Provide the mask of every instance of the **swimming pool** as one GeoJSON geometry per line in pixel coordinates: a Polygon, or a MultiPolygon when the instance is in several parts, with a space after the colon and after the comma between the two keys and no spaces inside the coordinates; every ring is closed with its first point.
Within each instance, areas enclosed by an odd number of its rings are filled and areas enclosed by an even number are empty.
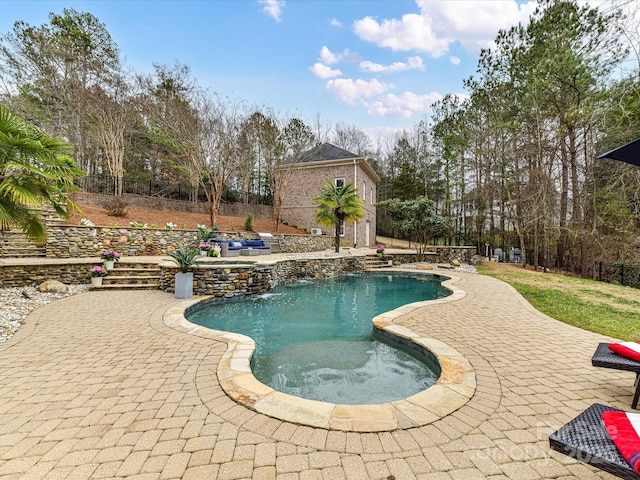
{"type": "MultiPolygon", "coordinates": [[[[447,416],[466,404],[476,392],[476,376],[471,362],[453,346],[429,335],[429,317],[435,313],[431,308],[453,304],[466,296],[466,292],[456,285],[460,280],[456,277],[425,273],[424,276],[437,276],[452,294],[444,298],[411,303],[376,316],[372,321],[376,334],[405,345],[411,349],[425,351],[436,358],[441,368],[441,374],[436,384],[416,394],[400,400],[371,405],[347,405],[306,399],[275,390],[255,378],[250,363],[256,347],[255,341],[246,335],[207,328],[188,321],[186,317],[213,297],[195,297],[176,302],[162,314],[165,327],[210,341],[212,349],[204,356],[196,374],[200,400],[212,410],[227,409],[220,397],[220,387],[230,399],[247,409],[282,421],[317,428],[350,432],[380,432],[424,426],[447,416]],[[419,331],[402,325],[405,318],[417,320],[423,324],[419,331]],[[226,351],[221,355],[217,354],[219,342],[226,344],[226,351]]],[[[309,274],[304,265],[289,259],[282,261],[290,277],[304,278],[309,274]]]]}
{"type": "Polygon", "coordinates": [[[285,283],[264,294],[241,300],[205,303],[189,312],[187,317],[190,322],[213,329],[244,334],[255,340],[256,348],[251,365],[253,373],[258,380],[276,390],[303,398],[341,404],[378,404],[408,397],[434,385],[440,374],[440,367],[433,356],[421,354],[416,350],[399,348],[374,339],[371,320],[377,315],[414,302],[442,298],[452,293],[442,286],[438,276],[370,274],[365,275],[348,275],[329,279],[285,283]]]}

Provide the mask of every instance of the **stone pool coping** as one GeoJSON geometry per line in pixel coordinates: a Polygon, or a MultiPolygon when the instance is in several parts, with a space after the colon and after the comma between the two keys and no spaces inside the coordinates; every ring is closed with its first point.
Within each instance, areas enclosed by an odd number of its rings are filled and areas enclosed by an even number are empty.
{"type": "Polygon", "coordinates": [[[453,276],[436,275],[448,279],[441,284],[451,291],[451,295],[440,299],[411,303],[377,316],[372,321],[375,328],[405,344],[413,345],[419,350],[425,348],[435,356],[441,367],[441,375],[435,385],[407,398],[387,403],[368,405],[349,405],[329,403],[306,399],[277,391],[257,380],[252,373],[250,363],[255,347],[255,341],[246,335],[210,329],[193,324],[186,319],[185,312],[195,305],[210,298],[206,296],[195,297],[181,302],[165,311],[163,319],[166,326],[189,334],[227,343],[227,350],[218,363],[217,374],[221,386],[228,396],[240,404],[252,410],[285,421],[325,429],[358,432],[379,432],[423,426],[445,417],[465,405],[476,392],[476,377],[473,367],[466,357],[448,344],[394,323],[398,319],[430,305],[453,302],[465,297],[467,293],[453,284],[460,279],[453,276]]]}

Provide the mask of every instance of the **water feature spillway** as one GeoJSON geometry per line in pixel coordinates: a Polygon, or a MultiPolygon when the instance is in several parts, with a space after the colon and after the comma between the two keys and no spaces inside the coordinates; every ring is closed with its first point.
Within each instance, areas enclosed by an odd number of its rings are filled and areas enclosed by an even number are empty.
{"type": "Polygon", "coordinates": [[[323,280],[284,283],[266,294],[237,301],[209,302],[188,312],[189,321],[209,328],[246,334],[256,341],[256,350],[252,363],[253,374],[262,382],[280,391],[305,398],[341,404],[375,404],[407,397],[433,385],[438,378],[439,368],[425,357],[417,358],[413,354],[373,339],[371,319],[377,315],[409,303],[447,296],[449,292],[441,286],[438,278],[418,275],[414,277],[382,275],[352,275],[323,280]]]}

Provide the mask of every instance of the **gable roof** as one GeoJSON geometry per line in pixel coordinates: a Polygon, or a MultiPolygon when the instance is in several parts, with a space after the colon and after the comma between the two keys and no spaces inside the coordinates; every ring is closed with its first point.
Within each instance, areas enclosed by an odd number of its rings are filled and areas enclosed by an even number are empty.
{"type": "Polygon", "coordinates": [[[302,154],[299,160],[300,163],[306,163],[320,161],[342,160],[362,158],[361,156],[354,154],[343,149],[328,143],[325,143],[303,153],[302,154]]]}
{"type": "Polygon", "coordinates": [[[358,164],[369,176],[377,185],[380,181],[380,178],[368,163],[364,157],[352,153],[328,143],[324,143],[308,151],[302,153],[297,162],[299,168],[313,168],[325,166],[352,164],[358,164]]]}

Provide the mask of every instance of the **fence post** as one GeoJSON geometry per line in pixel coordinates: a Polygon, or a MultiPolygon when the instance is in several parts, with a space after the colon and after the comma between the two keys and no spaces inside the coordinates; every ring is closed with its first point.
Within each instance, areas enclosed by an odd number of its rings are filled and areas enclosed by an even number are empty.
{"type": "Polygon", "coordinates": [[[602,261],[601,261],[599,262],[598,263],[598,281],[602,281],[602,261]]]}

